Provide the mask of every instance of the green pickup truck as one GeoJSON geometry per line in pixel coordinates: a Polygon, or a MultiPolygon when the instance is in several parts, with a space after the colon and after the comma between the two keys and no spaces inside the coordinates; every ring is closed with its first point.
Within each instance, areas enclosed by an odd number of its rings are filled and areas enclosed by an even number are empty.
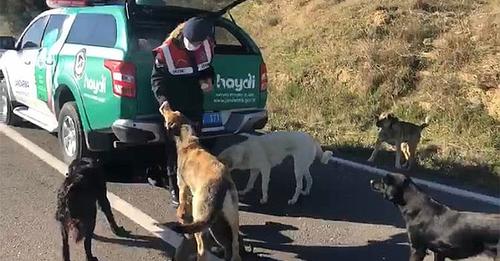
{"type": "MultiPolygon", "coordinates": [[[[120,148],[150,144],[161,144],[164,140],[164,129],[157,102],[151,90],[150,78],[153,62],[152,49],[161,44],[171,30],[178,24],[195,15],[210,15],[230,5],[232,1],[175,1],[131,0],[124,1],[72,0],[47,0],[51,9],[39,15],[28,26],[11,49],[6,51],[0,59],[0,123],[15,124],[24,119],[50,132],[57,132],[62,153],[66,162],[93,152],[113,151],[120,148]],[[198,7],[196,2],[204,3],[198,7]]],[[[259,49],[252,39],[233,21],[219,16],[216,22],[215,39],[216,45],[213,63],[216,73],[213,91],[205,95],[202,139],[251,131],[265,127],[267,120],[266,102],[267,96],[267,70],[259,49]]]]}

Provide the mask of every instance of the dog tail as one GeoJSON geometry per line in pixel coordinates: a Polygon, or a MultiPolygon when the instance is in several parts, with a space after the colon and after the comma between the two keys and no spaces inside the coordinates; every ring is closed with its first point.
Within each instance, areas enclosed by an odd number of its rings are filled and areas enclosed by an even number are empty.
{"type": "Polygon", "coordinates": [[[212,201],[206,202],[207,206],[206,209],[209,211],[201,219],[190,224],[175,224],[171,229],[176,232],[182,234],[192,234],[200,232],[209,227],[214,223],[218,215],[221,213],[226,195],[230,188],[231,184],[227,179],[223,179],[216,189],[216,193],[215,194],[212,201]]]}
{"type": "Polygon", "coordinates": [[[175,232],[181,234],[192,234],[200,232],[204,230],[210,226],[213,222],[215,218],[215,213],[211,213],[211,215],[209,218],[189,224],[176,224],[170,228],[175,232]]]}
{"type": "Polygon", "coordinates": [[[423,129],[429,126],[430,118],[430,116],[426,116],[425,119],[424,124],[423,122],[420,126],[421,129],[423,129]]]}
{"type": "Polygon", "coordinates": [[[319,158],[322,164],[328,164],[330,160],[331,160],[333,156],[333,152],[331,151],[323,151],[323,150],[319,144],[317,144],[316,153],[316,157],[319,158]]]}

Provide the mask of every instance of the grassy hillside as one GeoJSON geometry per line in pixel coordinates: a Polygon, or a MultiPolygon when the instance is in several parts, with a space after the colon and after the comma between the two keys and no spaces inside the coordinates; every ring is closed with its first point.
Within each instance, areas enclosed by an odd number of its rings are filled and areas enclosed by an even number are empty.
{"type": "MultiPolygon", "coordinates": [[[[422,144],[419,148],[419,164],[424,168],[448,175],[459,176],[468,181],[491,187],[500,186],[500,0],[453,0],[447,1],[427,0],[253,0],[232,11],[237,22],[250,33],[262,48],[270,74],[270,86],[269,107],[271,114],[269,129],[295,129],[309,132],[325,144],[332,145],[350,157],[366,159],[376,136],[375,115],[385,111],[391,111],[404,120],[421,123],[428,114],[431,118],[431,126],[424,131],[422,144]]],[[[394,159],[391,155],[385,164],[393,165],[394,159]]]]}
{"type": "Polygon", "coordinates": [[[0,36],[5,35],[10,35],[11,33],[8,25],[7,24],[7,23],[4,18],[5,17],[0,16],[0,36]]]}

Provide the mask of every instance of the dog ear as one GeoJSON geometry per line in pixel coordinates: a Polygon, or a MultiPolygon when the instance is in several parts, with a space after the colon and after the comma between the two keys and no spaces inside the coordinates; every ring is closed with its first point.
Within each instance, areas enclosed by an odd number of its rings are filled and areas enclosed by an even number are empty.
{"type": "Polygon", "coordinates": [[[399,120],[393,113],[389,113],[387,116],[387,118],[391,120],[392,121],[399,121],[399,120]]]}
{"type": "Polygon", "coordinates": [[[402,187],[408,187],[412,181],[411,180],[409,177],[406,177],[404,180],[402,185],[404,186],[402,187]]]}
{"type": "Polygon", "coordinates": [[[395,177],[390,174],[388,174],[383,177],[383,182],[388,185],[393,185],[395,182],[395,177]]]}

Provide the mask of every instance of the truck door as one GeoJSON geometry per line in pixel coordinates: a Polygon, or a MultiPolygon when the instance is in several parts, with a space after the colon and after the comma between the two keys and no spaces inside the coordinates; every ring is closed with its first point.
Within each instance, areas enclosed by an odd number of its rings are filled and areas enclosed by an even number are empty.
{"type": "Polygon", "coordinates": [[[37,97],[36,93],[35,72],[35,64],[39,53],[41,49],[41,42],[45,27],[49,16],[43,16],[32,22],[19,41],[17,48],[17,59],[13,60],[11,65],[13,69],[10,72],[10,81],[15,98],[22,103],[29,106],[36,102],[37,97]]]}
{"type": "Polygon", "coordinates": [[[57,14],[52,14],[49,19],[42,39],[40,53],[39,51],[35,67],[35,72],[36,92],[37,102],[34,106],[39,112],[48,115],[54,115],[53,98],[53,94],[54,90],[53,81],[54,72],[56,67],[58,55],[64,43],[63,30],[63,26],[68,17],[67,15],[57,14]]]}

